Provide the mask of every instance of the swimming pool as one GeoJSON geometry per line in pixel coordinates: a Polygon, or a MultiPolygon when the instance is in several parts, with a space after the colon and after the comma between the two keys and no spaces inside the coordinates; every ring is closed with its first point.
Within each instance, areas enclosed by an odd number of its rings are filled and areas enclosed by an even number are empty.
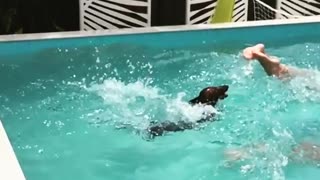
{"type": "Polygon", "coordinates": [[[284,62],[311,69],[320,65],[320,41],[314,37],[319,37],[320,24],[316,22],[294,24],[212,29],[208,26],[189,27],[182,31],[171,30],[158,33],[138,33],[97,36],[93,33],[87,33],[86,36],[37,40],[7,41],[0,42],[0,116],[7,132],[25,175],[29,180],[54,179],[109,179],[179,179],[183,180],[190,179],[312,179],[320,173],[316,163],[290,162],[287,157],[292,146],[306,139],[316,142],[319,137],[319,92],[306,90],[304,85],[317,85],[319,77],[313,77],[312,81],[297,79],[287,84],[266,76],[257,62],[250,65],[239,56],[243,47],[259,42],[265,42],[268,52],[282,58],[284,62]],[[198,129],[166,135],[151,141],[145,138],[145,129],[152,120],[188,119],[202,112],[186,105],[187,100],[193,98],[204,86],[230,84],[229,97],[221,102],[218,107],[219,114],[216,122],[205,124],[198,129]],[[239,147],[263,142],[271,146],[266,153],[260,154],[253,149],[253,158],[230,165],[225,163],[224,152],[228,148],[239,147]]]}

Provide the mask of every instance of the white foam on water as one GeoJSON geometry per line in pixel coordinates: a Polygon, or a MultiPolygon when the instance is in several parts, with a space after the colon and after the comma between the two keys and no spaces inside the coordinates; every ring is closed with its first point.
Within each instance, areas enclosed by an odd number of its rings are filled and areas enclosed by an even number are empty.
{"type": "Polygon", "coordinates": [[[247,62],[249,63],[247,65],[242,67],[243,73],[247,76],[249,76],[253,74],[253,66],[251,62],[247,62]]]}
{"type": "Polygon", "coordinates": [[[146,126],[151,117],[149,111],[148,113],[148,108],[152,108],[153,105],[152,100],[156,102],[164,98],[159,92],[159,89],[148,85],[148,80],[145,82],[141,81],[137,81],[133,83],[126,83],[119,81],[115,79],[107,79],[101,84],[94,84],[91,86],[86,88],[89,92],[93,92],[103,99],[105,107],[100,107],[103,109],[103,113],[99,113],[101,119],[109,119],[101,121],[104,123],[111,120],[113,123],[120,124],[129,124],[138,128],[141,126],[146,126]]]}
{"type": "Polygon", "coordinates": [[[161,97],[159,94],[159,89],[152,87],[148,86],[147,83],[142,83],[144,82],[139,81],[132,83],[126,84],[122,82],[115,79],[108,79],[103,82],[103,84],[95,84],[88,88],[86,89],[89,91],[94,91],[105,100],[106,104],[107,103],[109,102],[113,104],[118,103],[120,104],[126,101],[128,101],[132,100],[137,97],[142,97],[150,99],[160,98],[161,97]]]}
{"type": "Polygon", "coordinates": [[[320,72],[316,70],[312,69],[308,70],[304,69],[304,73],[300,74],[289,81],[289,87],[292,91],[294,95],[294,98],[298,99],[300,101],[309,101],[307,100],[316,101],[320,101],[320,72]]]}
{"type": "Polygon", "coordinates": [[[146,129],[151,121],[163,121],[168,120],[173,122],[181,120],[194,122],[203,118],[213,113],[219,113],[216,109],[211,106],[198,105],[192,106],[186,101],[182,99],[187,95],[184,93],[178,93],[176,98],[170,98],[169,95],[161,94],[161,89],[150,86],[148,82],[138,81],[131,83],[125,83],[115,79],[107,79],[101,84],[95,84],[86,88],[87,91],[95,93],[103,99],[105,106],[103,112],[99,111],[93,114],[101,116],[100,120],[95,120],[93,121],[101,121],[95,123],[107,123],[111,121],[118,126],[120,124],[133,127],[136,129],[146,129]],[[107,118],[109,120],[101,120],[101,118],[103,119],[107,118]]]}
{"type": "Polygon", "coordinates": [[[173,117],[175,119],[181,119],[181,118],[186,121],[195,122],[206,117],[211,114],[219,114],[219,112],[213,106],[209,105],[197,105],[191,106],[189,103],[182,100],[185,95],[186,97],[186,94],[182,92],[183,93],[178,93],[178,97],[167,104],[167,108],[166,110],[169,115],[169,117],[173,117]]]}

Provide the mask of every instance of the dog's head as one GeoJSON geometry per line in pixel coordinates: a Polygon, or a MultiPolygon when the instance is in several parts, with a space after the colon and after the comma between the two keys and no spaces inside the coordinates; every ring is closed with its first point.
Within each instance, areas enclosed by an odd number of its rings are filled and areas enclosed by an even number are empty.
{"type": "Polygon", "coordinates": [[[201,104],[210,105],[214,106],[218,101],[219,99],[223,99],[227,97],[228,96],[226,93],[228,90],[229,86],[225,85],[222,86],[213,87],[209,87],[205,88],[199,93],[199,96],[189,101],[190,103],[194,105],[195,104],[201,104]]]}

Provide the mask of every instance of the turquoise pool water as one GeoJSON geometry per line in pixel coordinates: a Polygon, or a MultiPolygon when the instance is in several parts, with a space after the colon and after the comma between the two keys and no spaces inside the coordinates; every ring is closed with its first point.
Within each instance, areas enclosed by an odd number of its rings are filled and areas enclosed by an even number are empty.
{"type": "MultiPolygon", "coordinates": [[[[37,41],[28,43],[24,42],[0,44],[4,50],[0,55],[0,115],[26,177],[31,180],[56,179],[98,180],[102,179],[115,180],[167,179],[184,180],[235,179],[280,179],[299,180],[314,179],[320,172],[317,162],[293,162],[287,159],[293,146],[305,140],[319,143],[320,121],[320,91],[307,89],[304,86],[320,87],[320,76],[295,79],[287,83],[266,76],[259,64],[255,63],[248,64],[240,55],[242,49],[255,41],[240,41],[234,45],[222,42],[225,37],[209,40],[204,40],[211,32],[201,32],[199,40],[191,40],[184,45],[180,42],[183,36],[176,37],[177,44],[165,43],[169,39],[174,39],[172,35],[159,34],[158,42],[149,42],[144,44],[140,41],[125,41],[126,37],[117,43],[115,38],[110,38],[81,39],[79,44],[65,43],[69,40],[37,41]],[[198,94],[201,89],[207,86],[229,84],[229,97],[219,103],[217,110],[220,112],[216,122],[205,124],[198,129],[171,134],[148,141],[145,137],[145,129],[150,121],[183,119],[192,121],[203,109],[189,107],[186,102],[198,94]],[[225,150],[261,143],[270,145],[266,152],[260,154],[256,148],[251,148],[252,158],[232,164],[226,162],[225,150]],[[17,53],[10,52],[16,46],[17,53]]],[[[267,51],[274,55],[281,57],[282,61],[302,68],[316,70],[320,62],[320,43],[298,34],[300,41],[290,41],[284,37],[285,42],[272,42],[267,40],[267,51]]],[[[253,29],[245,33],[256,32],[267,32],[267,28],[258,30],[253,29]]],[[[289,39],[294,35],[287,32],[289,39]]],[[[142,35],[142,41],[149,38],[142,35]]],[[[158,35],[151,35],[156,40],[158,35]]]]}

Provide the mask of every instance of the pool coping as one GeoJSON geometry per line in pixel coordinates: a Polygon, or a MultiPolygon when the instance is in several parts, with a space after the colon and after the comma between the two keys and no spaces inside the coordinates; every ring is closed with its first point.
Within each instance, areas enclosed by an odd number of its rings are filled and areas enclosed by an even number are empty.
{"type": "Polygon", "coordinates": [[[7,180],[26,180],[26,179],[21,168],[18,160],[11,145],[8,137],[2,124],[1,119],[0,122],[0,147],[1,151],[0,156],[0,167],[1,171],[0,175],[0,179],[7,180]]]}
{"type": "Polygon", "coordinates": [[[215,24],[208,24],[188,25],[166,26],[153,27],[135,28],[118,29],[106,30],[84,31],[55,32],[43,33],[18,34],[6,35],[0,35],[0,42],[22,41],[31,40],[55,39],[68,38],[73,38],[101,36],[122,35],[148,33],[174,32],[179,31],[209,30],[220,29],[228,29],[237,28],[252,27],[267,26],[284,25],[288,25],[306,23],[320,23],[320,16],[308,16],[310,17],[305,17],[297,19],[285,19],[256,21],[238,22],[227,23],[215,24]]]}

